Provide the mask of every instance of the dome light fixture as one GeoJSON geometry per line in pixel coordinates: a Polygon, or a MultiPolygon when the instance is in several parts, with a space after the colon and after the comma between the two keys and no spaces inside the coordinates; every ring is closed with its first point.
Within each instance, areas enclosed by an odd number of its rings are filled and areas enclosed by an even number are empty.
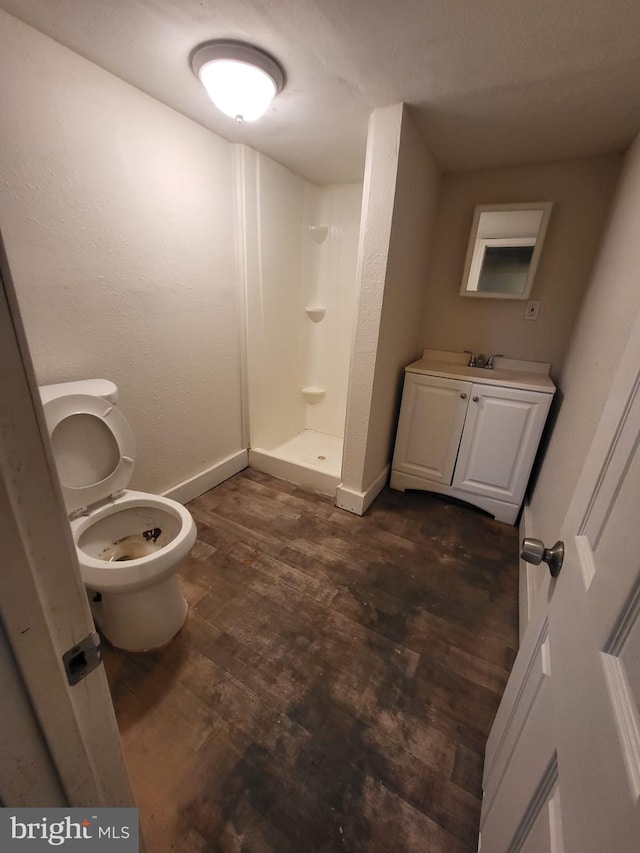
{"type": "Polygon", "coordinates": [[[269,55],[254,46],[239,42],[218,40],[206,43],[196,48],[191,56],[191,66],[217,108],[240,123],[258,119],[266,112],[273,98],[284,87],[284,74],[278,63],[269,55]]]}

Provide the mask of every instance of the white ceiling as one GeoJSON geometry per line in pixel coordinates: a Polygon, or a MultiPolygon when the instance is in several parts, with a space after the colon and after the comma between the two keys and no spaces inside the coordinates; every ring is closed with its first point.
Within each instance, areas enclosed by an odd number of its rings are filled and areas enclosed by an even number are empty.
{"type": "Polygon", "coordinates": [[[111,72],[229,140],[245,142],[306,177],[321,183],[361,180],[368,113],[373,108],[405,100],[442,168],[455,170],[525,163],[624,150],[640,127],[640,2],[634,0],[317,0],[0,0],[0,7],[111,72]],[[231,38],[252,42],[274,55],[285,69],[287,84],[262,121],[240,126],[217,112],[188,66],[189,53],[198,43],[216,38],[231,38]]]}

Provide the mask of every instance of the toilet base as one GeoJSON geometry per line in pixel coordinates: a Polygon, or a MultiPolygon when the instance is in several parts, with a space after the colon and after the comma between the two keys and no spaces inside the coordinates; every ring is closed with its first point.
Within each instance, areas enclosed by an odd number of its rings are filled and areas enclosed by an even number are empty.
{"type": "Polygon", "coordinates": [[[96,592],[88,592],[95,622],[110,644],[117,648],[134,652],[149,651],[164,645],[176,635],[185,622],[188,610],[188,605],[182,593],[177,575],[173,574],[165,580],[152,586],[128,593],[115,594],[102,592],[100,602],[93,601],[96,592]]]}

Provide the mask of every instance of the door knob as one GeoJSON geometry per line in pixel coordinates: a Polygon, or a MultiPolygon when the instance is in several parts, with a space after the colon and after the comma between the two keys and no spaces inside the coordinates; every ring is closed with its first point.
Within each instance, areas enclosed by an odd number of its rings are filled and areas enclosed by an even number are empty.
{"type": "Polygon", "coordinates": [[[543,561],[548,565],[551,576],[555,578],[559,575],[562,565],[564,557],[564,543],[560,540],[555,543],[550,549],[546,548],[542,540],[531,538],[525,538],[522,543],[521,558],[527,562],[534,565],[538,565],[543,561]]]}

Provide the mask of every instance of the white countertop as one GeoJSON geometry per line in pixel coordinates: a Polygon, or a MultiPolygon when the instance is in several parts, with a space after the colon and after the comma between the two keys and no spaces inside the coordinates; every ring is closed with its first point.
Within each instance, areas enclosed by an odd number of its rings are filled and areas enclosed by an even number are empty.
{"type": "Polygon", "coordinates": [[[469,367],[466,363],[468,357],[463,354],[451,353],[452,361],[446,360],[446,354],[433,352],[425,350],[422,358],[406,367],[405,372],[437,376],[447,378],[471,381],[477,384],[498,385],[551,394],[555,393],[556,388],[548,373],[549,365],[505,359],[496,359],[496,366],[492,369],[469,367]],[[500,365],[508,362],[509,368],[500,365]]]}

